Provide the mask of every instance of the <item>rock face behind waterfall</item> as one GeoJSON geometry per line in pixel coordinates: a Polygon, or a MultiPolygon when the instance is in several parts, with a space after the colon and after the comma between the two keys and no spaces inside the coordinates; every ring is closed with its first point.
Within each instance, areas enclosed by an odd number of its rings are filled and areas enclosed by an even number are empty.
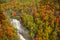
{"type": "Polygon", "coordinates": [[[17,29],[18,33],[19,36],[21,40],[32,40],[29,35],[27,30],[24,30],[23,26],[21,25],[20,21],[19,21],[16,19],[12,19],[11,22],[16,29],[17,29]]]}

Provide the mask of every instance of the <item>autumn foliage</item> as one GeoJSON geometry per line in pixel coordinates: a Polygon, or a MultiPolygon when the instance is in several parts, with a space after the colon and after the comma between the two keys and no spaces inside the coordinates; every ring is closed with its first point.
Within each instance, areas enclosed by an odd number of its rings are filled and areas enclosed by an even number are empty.
{"type": "MultiPolygon", "coordinates": [[[[16,0],[16,1],[13,2],[7,2],[7,3],[0,4],[1,5],[1,10],[3,10],[4,11],[3,14],[5,14],[5,11],[7,13],[7,16],[11,17],[11,18],[15,18],[22,21],[21,22],[23,26],[26,29],[29,30],[29,35],[31,36],[31,38],[33,38],[34,40],[60,40],[60,10],[59,10],[59,5],[56,0],[42,0],[40,1],[40,0],[36,1],[34,0],[30,2],[27,1],[27,2],[25,1],[25,2],[24,1],[19,2],[19,1],[16,0]],[[8,7],[6,8],[6,7],[8,7]]],[[[4,31],[7,30],[8,32],[7,33],[10,36],[14,34],[14,36],[16,36],[16,34],[12,33],[12,31],[15,29],[9,26],[7,27],[4,26],[4,28],[3,28],[4,31]],[[9,30],[12,30],[12,31],[9,30]],[[9,32],[10,31],[10,32],[9,32]]],[[[4,32],[2,32],[0,33],[2,37],[3,36],[4,32]]],[[[1,18],[0,19],[1,19],[1,18]]],[[[2,29],[2,28],[1,28],[2,29]]]]}
{"type": "Polygon", "coordinates": [[[15,40],[19,40],[19,38],[17,34],[17,30],[11,25],[10,24],[9,19],[6,17],[5,16],[2,11],[1,13],[0,11],[0,40],[15,40]],[[12,38],[13,39],[11,39],[11,38],[12,38]]]}

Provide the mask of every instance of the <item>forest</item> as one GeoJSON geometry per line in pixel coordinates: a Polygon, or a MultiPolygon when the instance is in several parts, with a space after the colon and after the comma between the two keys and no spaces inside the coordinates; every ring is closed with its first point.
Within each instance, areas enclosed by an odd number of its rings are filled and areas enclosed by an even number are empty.
{"type": "Polygon", "coordinates": [[[21,20],[21,23],[24,28],[24,29],[30,31],[28,33],[30,37],[34,40],[60,40],[60,0],[0,0],[0,40],[19,40],[19,38],[17,34],[17,29],[14,28],[13,25],[10,25],[10,21],[11,23],[10,18],[19,20],[20,22],[21,20]]]}

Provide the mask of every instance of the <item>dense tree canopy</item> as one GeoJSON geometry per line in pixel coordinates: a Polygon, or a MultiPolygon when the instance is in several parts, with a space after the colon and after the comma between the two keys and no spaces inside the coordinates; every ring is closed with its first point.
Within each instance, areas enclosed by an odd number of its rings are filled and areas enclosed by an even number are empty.
{"type": "MultiPolygon", "coordinates": [[[[21,1],[17,0],[11,1],[12,0],[8,1],[5,3],[3,2],[5,1],[0,1],[1,4],[2,3],[1,5],[0,3],[1,6],[1,10],[3,10],[3,14],[7,15],[7,17],[13,18],[17,18],[15,19],[21,20],[21,22],[25,29],[29,30],[29,35],[35,40],[59,40],[60,38],[60,0],[37,0],[39,1],[35,0],[29,1],[25,0],[25,2],[20,0],[21,1]],[[36,3],[36,1],[37,1],[37,2],[36,3]]],[[[5,28],[5,27],[4,26],[4,28],[5,28]]],[[[7,31],[8,31],[8,30],[7,29],[7,31]]]]}

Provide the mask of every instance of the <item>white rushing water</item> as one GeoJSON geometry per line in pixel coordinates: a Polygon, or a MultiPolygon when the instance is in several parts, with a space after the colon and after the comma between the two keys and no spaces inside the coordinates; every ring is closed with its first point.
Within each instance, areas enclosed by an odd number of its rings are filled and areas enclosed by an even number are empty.
{"type": "Polygon", "coordinates": [[[11,22],[16,29],[17,29],[17,33],[20,38],[20,40],[26,40],[20,33],[24,32],[24,31],[21,26],[20,22],[16,19],[12,19],[11,22]]]}

